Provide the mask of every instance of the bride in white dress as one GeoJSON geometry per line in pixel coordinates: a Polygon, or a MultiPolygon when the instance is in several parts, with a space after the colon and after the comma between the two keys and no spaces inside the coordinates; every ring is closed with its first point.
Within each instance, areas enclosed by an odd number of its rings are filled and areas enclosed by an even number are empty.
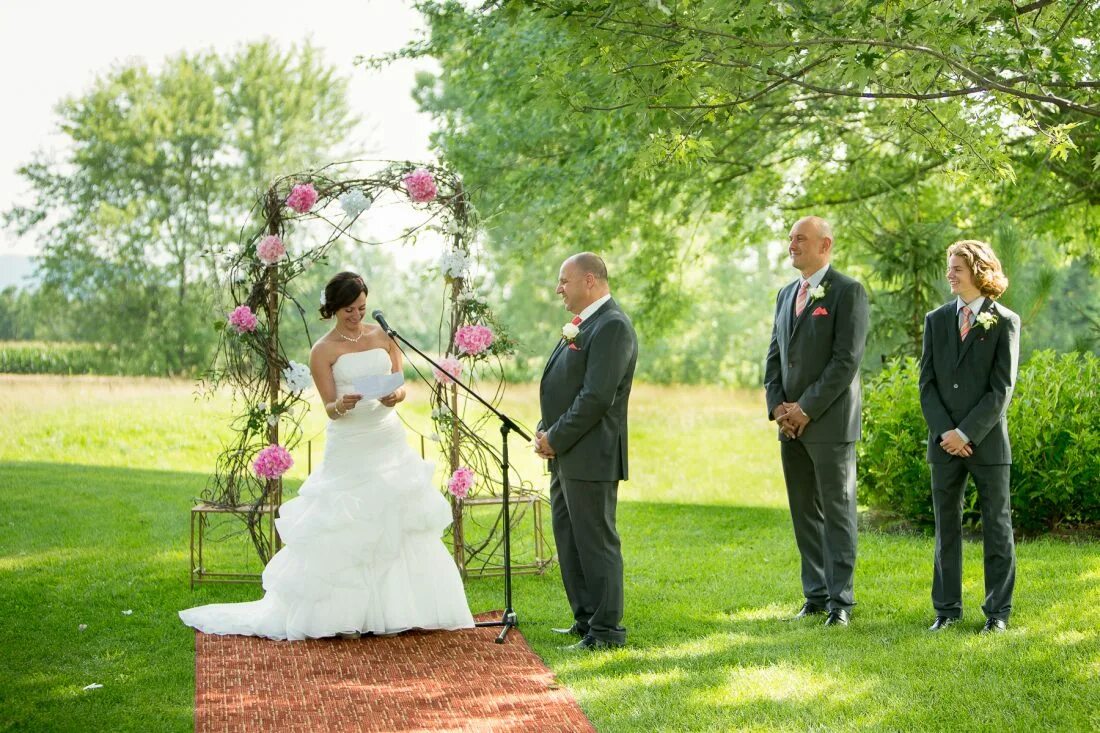
{"type": "Polygon", "coordinates": [[[253,602],[207,605],[179,612],[184,623],[205,633],[250,635],[292,640],[362,633],[389,634],[414,628],[450,630],[474,626],[459,573],[440,536],[451,522],[450,506],[433,483],[434,467],[408,445],[405,430],[392,407],[405,398],[404,387],[379,400],[363,400],[352,388],[351,380],[360,376],[386,374],[401,370],[401,352],[377,325],[365,324],[367,288],[359,276],[344,271],[326,285],[322,317],[336,317],[334,328],[313,346],[310,366],[315,383],[330,418],[323,461],[301,486],[298,496],[282,505],[276,524],[284,545],[263,570],[264,598],[253,602]]]}

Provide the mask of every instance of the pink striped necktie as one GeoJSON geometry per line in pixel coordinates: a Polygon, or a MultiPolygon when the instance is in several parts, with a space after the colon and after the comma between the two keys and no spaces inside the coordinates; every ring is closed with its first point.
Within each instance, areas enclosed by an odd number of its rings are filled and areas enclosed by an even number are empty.
{"type": "Polygon", "coordinates": [[[972,312],[968,306],[964,306],[961,311],[962,317],[960,325],[960,341],[965,341],[971,329],[970,319],[972,312]]]}
{"type": "Polygon", "coordinates": [[[578,326],[580,325],[582,321],[581,317],[578,315],[571,320],[572,325],[578,326]]]}
{"type": "Polygon", "coordinates": [[[802,284],[797,297],[795,311],[796,317],[800,316],[807,304],[810,282],[806,279],[802,284]]]}

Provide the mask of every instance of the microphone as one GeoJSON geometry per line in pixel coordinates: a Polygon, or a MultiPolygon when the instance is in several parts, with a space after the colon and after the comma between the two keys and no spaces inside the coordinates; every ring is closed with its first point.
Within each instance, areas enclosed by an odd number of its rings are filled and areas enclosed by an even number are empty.
{"type": "Polygon", "coordinates": [[[372,312],[372,316],[386,333],[391,335],[395,331],[390,327],[386,321],[382,310],[377,309],[372,312]]]}

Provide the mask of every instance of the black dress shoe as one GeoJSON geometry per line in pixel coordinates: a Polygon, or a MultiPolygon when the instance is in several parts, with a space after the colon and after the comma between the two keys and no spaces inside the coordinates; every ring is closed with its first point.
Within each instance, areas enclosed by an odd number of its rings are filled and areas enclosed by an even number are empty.
{"type": "Polygon", "coordinates": [[[624,643],[607,641],[587,635],[575,644],[563,647],[563,650],[576,652],[583,651],[592,651],[615,648],[624,646],[624,643]]]}
{"type": "Polygon", "coordinates": [[[1004,620],[995,618],[988,618],[979,633],[982,634],[989,634],[1004,633],[1007,629],[1007,625],[1004,620]]]}
{"type": "Polygon", "coordinates": [[[848,611],[843,609],[836,609],[829,612],[824,625],[827,626],[849,626],[850,616],[848,611]]]}
{"type": "Polygon", "coordinates": [[[820,615],[826,613],[826,608],[817,605],[807,601],[803,605],[798,613],[792,618],[795,619],[801,619],[809,616],[820,615]]]}
{"type": "Polygon", "coordinates": [[[957,617],[951,617],[937,616],[933,624],[927,629],[934,632],[946,629],[956,624],[961,620],[957,617]]]}
{"type": "Polygon", "coordinates": [[[582,631],[581,627],[575,622],[573,625],[567,628],[552,628],[551,631],[556,634],[577,636],[582,638],[586,635],[586,631],[582,631]]]}

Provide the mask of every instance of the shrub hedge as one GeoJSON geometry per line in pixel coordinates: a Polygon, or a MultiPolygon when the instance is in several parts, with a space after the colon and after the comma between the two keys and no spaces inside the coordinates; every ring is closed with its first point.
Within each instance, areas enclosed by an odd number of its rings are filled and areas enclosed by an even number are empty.
{"type": "MultiPolygon", "coordinates": [[[[1021,366],[1008,417],[1013,456],[1011,486],[1014,526],[1028,532],[1052,529],[1061,524],[1094,524],[1100,522],[1100,361],[1090,353],[1038,351],[1021,366]]],[[[858,444],[860,502],[901,515],[918,525],[933,525],[929,468],[925,460],[927,428],[920,409],[918,388],[919,366],[914,358],[895,361],[865,384],[863,408],[863,440],[858,444]]],[[[964,519],[975,524],[981,518],[972,481],[967,492],[964,519]]]]}

